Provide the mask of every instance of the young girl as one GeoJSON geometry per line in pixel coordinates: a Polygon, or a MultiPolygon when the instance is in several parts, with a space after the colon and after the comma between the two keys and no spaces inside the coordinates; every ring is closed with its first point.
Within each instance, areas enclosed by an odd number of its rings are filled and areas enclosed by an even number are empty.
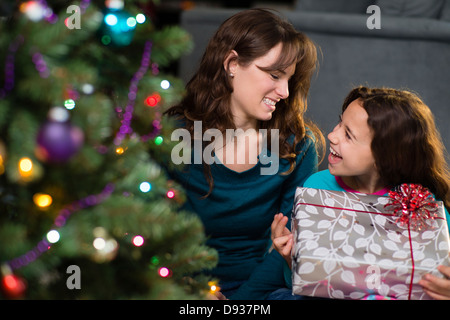
{"type": "MultiPolygon", "coordinates": [[[[189,133],[192,139],[194,159],[180,170],[170,171],[171,177],[183,186],[187,197],[184,208],[197,214],[203,222],[208,239],[207,244],[218,251],[218,266],[207,272],[217,278],[223,294],[230,299],[261,299],[265,297],[260,293],[284,285],[278,280],[285,260],[278,255],[267,254],[270,247],[270,228],[275,212],[289,213],[292,207],[296,185],[301,185],[312,173],[317,172],[318,156],[316,147],[324,138],[311,122],[306,125],[303,118],[311,78],[317,63],[316,48],[309,38],[294,29],[290,23],[268,10],[252,9],[239,12],[225,21],[210,40],[197,71],[187,85],[185,97],[179,104],[168,110],[167,114],[179,120],[181,131],[189,133]],[[265,288],[256,288],[247,284],[250,277],[267,280],[265,288]],[[205,139],[206,130],[216,132],[214,142],[205,139]],[[261,130],[266,130],[270,142],[265,147],[261,130]],[[230,131],[240,133],[233,136],[226,135],[230,131]],[[194,158],[200,154],[204,163],[194,158]],[[267,173],[268,167],[272,167],[275,171],[267,173]],[[272,166],[266,159],[273,159],[272,166]],[[212,142],[214,149],[208,148],[212,142]]],[[[261,283],[252,279],[252,283],[261,283]]]]}
{"type": "MultiPolygon", "coordinates": [[[[450,217],[448,213],[450,206],[450,178],[448,166],[445,160],[445,149],[435,126],[433,115],[430,110],[417,96],[410,92],[391,89],[358,87],[351,91],[344,102],[339,123],[328,136],[330,143],[330,152],[328,158],[328,169],[314,174],[304,183],[304,187],[331,190],[383,195],[388,193],[391,188],[404,183],[416,183],[428,188],[439,199],[445,203],[447,221],[450,230],[450,217]]],[[[272,224],[272,238],[275,249],[291,264],[290,254],[293,242],[292,235],[286,227],[288,218],[277,213],[272,224]]],[[[427,273],[420,282],[426,292],[435,299],[450,299],[450,267],[439,266],[438,270],[448,279],[437,278],[427,273]]]]}

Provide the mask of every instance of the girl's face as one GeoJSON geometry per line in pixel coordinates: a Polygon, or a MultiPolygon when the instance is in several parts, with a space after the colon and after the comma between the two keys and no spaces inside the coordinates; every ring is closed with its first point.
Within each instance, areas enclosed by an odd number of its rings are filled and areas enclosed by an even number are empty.
{"type": "Polygon", "coordinates": [[[231,95],[231,109],[237,126],[250,126],[255,127],[258,120],[266,121],[271,119],[273,113],[276,109],[276,103],[281,100],[289,97],[288,82],[295,71],[295,63],[284,70],[276,71],[264,71],[260,68],[266,68],[271,66],[277,61],[282,50],[282,44],[279,43],[263,56],[254,60],[250,65],[244,66],[239,65],[236,61],[230,63],[229,70],[234,76],[232,80],[233,92],[231,95]]]}
{"type": "Polygon", "coordinates": [[[371,144],[373,136],[367,122],[368,118],[368,114],[362,106],[361,101],[358,99],[350,103],[342,115],[340,122],[328,136],[330,143],[330,153],[328,157],[328,167],[331,174],[343,177],[351,177],[366,178],[370,180],[377,177],[378,175],[375,165],[375,161],[371,149],[371,144]]]}

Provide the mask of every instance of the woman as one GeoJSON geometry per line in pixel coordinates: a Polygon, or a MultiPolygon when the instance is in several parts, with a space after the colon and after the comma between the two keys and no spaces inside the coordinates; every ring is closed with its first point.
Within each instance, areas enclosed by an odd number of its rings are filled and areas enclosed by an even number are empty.
{"type": "Polygon", "coordinates": [[[272,291],[283,285],[282,268],[283,260],[277,252],[267,254],[271,244],[270,225],[276,212],[291,212],[296,187],[303,184],[304,180],[317,170],[318,160],[317,146],[323,145],[324,137],[312,123],[306,124],[303,118],[311,77],[315,70],[317,61],[316,46],[304,35],[296,31],[291,24],[270,11],[259,9],[251,9],[236,14],[222,24],[210,41],[200,63],[199,69],[187,85],[184,99],[165,113],[177,118],[190,135],[194,144],[193,161],[182,169],[170,174],[185,187],[187,198],[185,208],[198,214],[204,223],[209,245],[217,250],[219,259],[217,267],[208,272],[219,279],[223,294],[230,299],[263,299],[272,291]],[[195,147],[201,145],[201,150],[195,147]]]}

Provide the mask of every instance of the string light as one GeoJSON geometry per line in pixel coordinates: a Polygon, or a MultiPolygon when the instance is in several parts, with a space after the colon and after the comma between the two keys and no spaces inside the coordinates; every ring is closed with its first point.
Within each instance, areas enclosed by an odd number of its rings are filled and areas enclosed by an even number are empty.
{"type": "Polygon", "coordinates": [[[140,184],[139,188],[141,192],[146,193],[150,191],[152,187],[152,185],[148,182],[145,181],[140,184]]]}
{"type": "Polygon", "coordinates": [[[102,250],[106,247],[106,243],[105,239],[104,239],[100,237],[94,239],[93,244],[94,248],[98,250],[102,250]]]}
{"type": "Polygon", "coordinates": [[[41,193],[37,193],[33,196],[33,200],[36,206],[37,206],[40,208],[45,208],[49,207],[52,203],[52,198],[50,195],[41,193]]]}
{"type": "Polygon", "coordinates": [[[88,83],[86,83],[82,85],[81,89],[83,93],[88,95],[93,93],[94,91],[94,86],[88,83]]]}
{"type": "Polygon", "coordinates": [[[60,239],[60,235],[58,231],[56,230],[50,230],[47,234],[47,240],[51,243],[55,243],[59,241],[60,239]]]}
{"type": "Polygon", "coordinates": [[[106,238],[100,237],[95,238],[93,242],[93,245],[96,250],[96,252],[92,256],[94,260],[101,263],[102,262],[110,261],[116,257],[118,247],[118,243],[115,239],[111,238],[106,235],[106,238]]]}
{"type": "Polygon", "coordinates": [[[160,84],[161,88],[165,90],[167,90],[170,86],[170,82],[167,80],[162,80],[160,84]]]}
{"type": "Polygon", "coordinates": [[[171,199],[175,197],[175,192],[173,190],[169,190],[166,194],[167,197],[171,199]]]}
{"type": "Polygon", "coordinates": [[[134,237],[133,237],[132,241],[133,245],[136,245],[134,246],[139,247],[143,245],[144,243],[144,238],[142,236],[138,235],[134,237]]]}
{"type": "Polygon", "coordinates": [[[117,147],[115,151],[118,155],[120,155],[124,153],[124,149],[121,147],[117,147]]]}
{"type": "Polygon", "coordinates": [[[75,101],[72,99],[67,99],[66,101],[65,99],[64,105],[66,109],[71,110],[75,108],[75,101]]]}
{"type": "Polygon", "coordinates": [[[136,15],[136,22],[140,24],[144,23],[146,20],[146,18],[144,14],[140,13],[136,15]]]}
{"type": "Polygon", "coordinates": [[[217,282],[215,281],[209,281],[208,284],[209,287],[210,285],[210,293],[213,294],[219,291],[220,291],[220,287],[218,285],[217,287],[217,282]]]}
{"type": "Polygon", "coordinates": [[[37,22],[44,18],[46,14],[46,6],[44,6],[44,4],[39,1],[28,1],[26,2],[21,4],[19,8],[21,12],[25,14],[28,18],[29,19],[34,22],[37,22]]]}
{"type": "Polygon", "coordinates": [[[113,26],[117,24],[118,22],[118,17],[117,19],[116,15],[112,14],[107,14],[104,19],[105,23],[110,26],[113,26]]]}
{"type": "Polygon", "coordinates": [[[154,141],[156,145],[161,145],[163,142],[163,137],[161,136],[157,136],[154,141]]]}
{"type": "Polygon", "coordinates": [[[66,122],[70,117],[70,116],[69,112],[65,109],[61,107],[53,107],[49,110],[48,114],[48,118],[52,121],[61,122],[66,122]]]}
{"type": "Polygon", "coordinates": [[[18,286],[18,282],[16,277],[13,275],[6,275],[3,279],[3,283],[4,287],[11,290],[16,288],[18,286]]]}
{"type": "Polygon", "coordinates": [[[134,28],[135,27],[137,23],[135,18],[133,17],[129,17],[126,21],[127,26],[131,28],[134,28]]]}
{"type": "Polygon", "coordinates": [[[27,157],[24,157],[19,160],[18,168],[19,166],[19,174],[23,177],[28,177],[32,174],[33,164],[32,160],[31,159],[27,157]]]}
{"type": "Polygon", "coordinates": [[[145,101],[146,105],[151,107],[155,107],[161,100],[161,96],[157,93],[153,93],[153,94],[147,97],[145,101]]]}
{"type": "Polygon", "coordinates": [[[105,6],[111,9],[117,9],[115,10],[123,9],[124,5],[124,1],[122,0],[106,0],[105,2],[105,6]]]}
{"type": "Polygon", "coordinates": [[[24,280],[16,275],[12,274],[6,274],[2,279],[1,284],[3,293],[8,297],[13,299],[20,298],[24,295],[26,288],[26,284],[24,280]]]}
{"type": "Polygon", "coordinates": [[[158,271],[159,275],[164,278],[168,277],[170,275],[170,271],[169,269],[165,267],[161,267],[158,271]]]}

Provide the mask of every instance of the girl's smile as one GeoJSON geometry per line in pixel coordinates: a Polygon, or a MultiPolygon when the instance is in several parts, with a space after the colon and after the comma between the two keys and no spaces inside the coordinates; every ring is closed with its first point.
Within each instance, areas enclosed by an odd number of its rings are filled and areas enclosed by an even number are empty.
{"type": "Polygon", "coordinates": [[[328,159],[329,163],[334,164],[335,164],[342,160],[342,156],[338,153],[331,147],[330,148],[330,153],[328,159]]]}

